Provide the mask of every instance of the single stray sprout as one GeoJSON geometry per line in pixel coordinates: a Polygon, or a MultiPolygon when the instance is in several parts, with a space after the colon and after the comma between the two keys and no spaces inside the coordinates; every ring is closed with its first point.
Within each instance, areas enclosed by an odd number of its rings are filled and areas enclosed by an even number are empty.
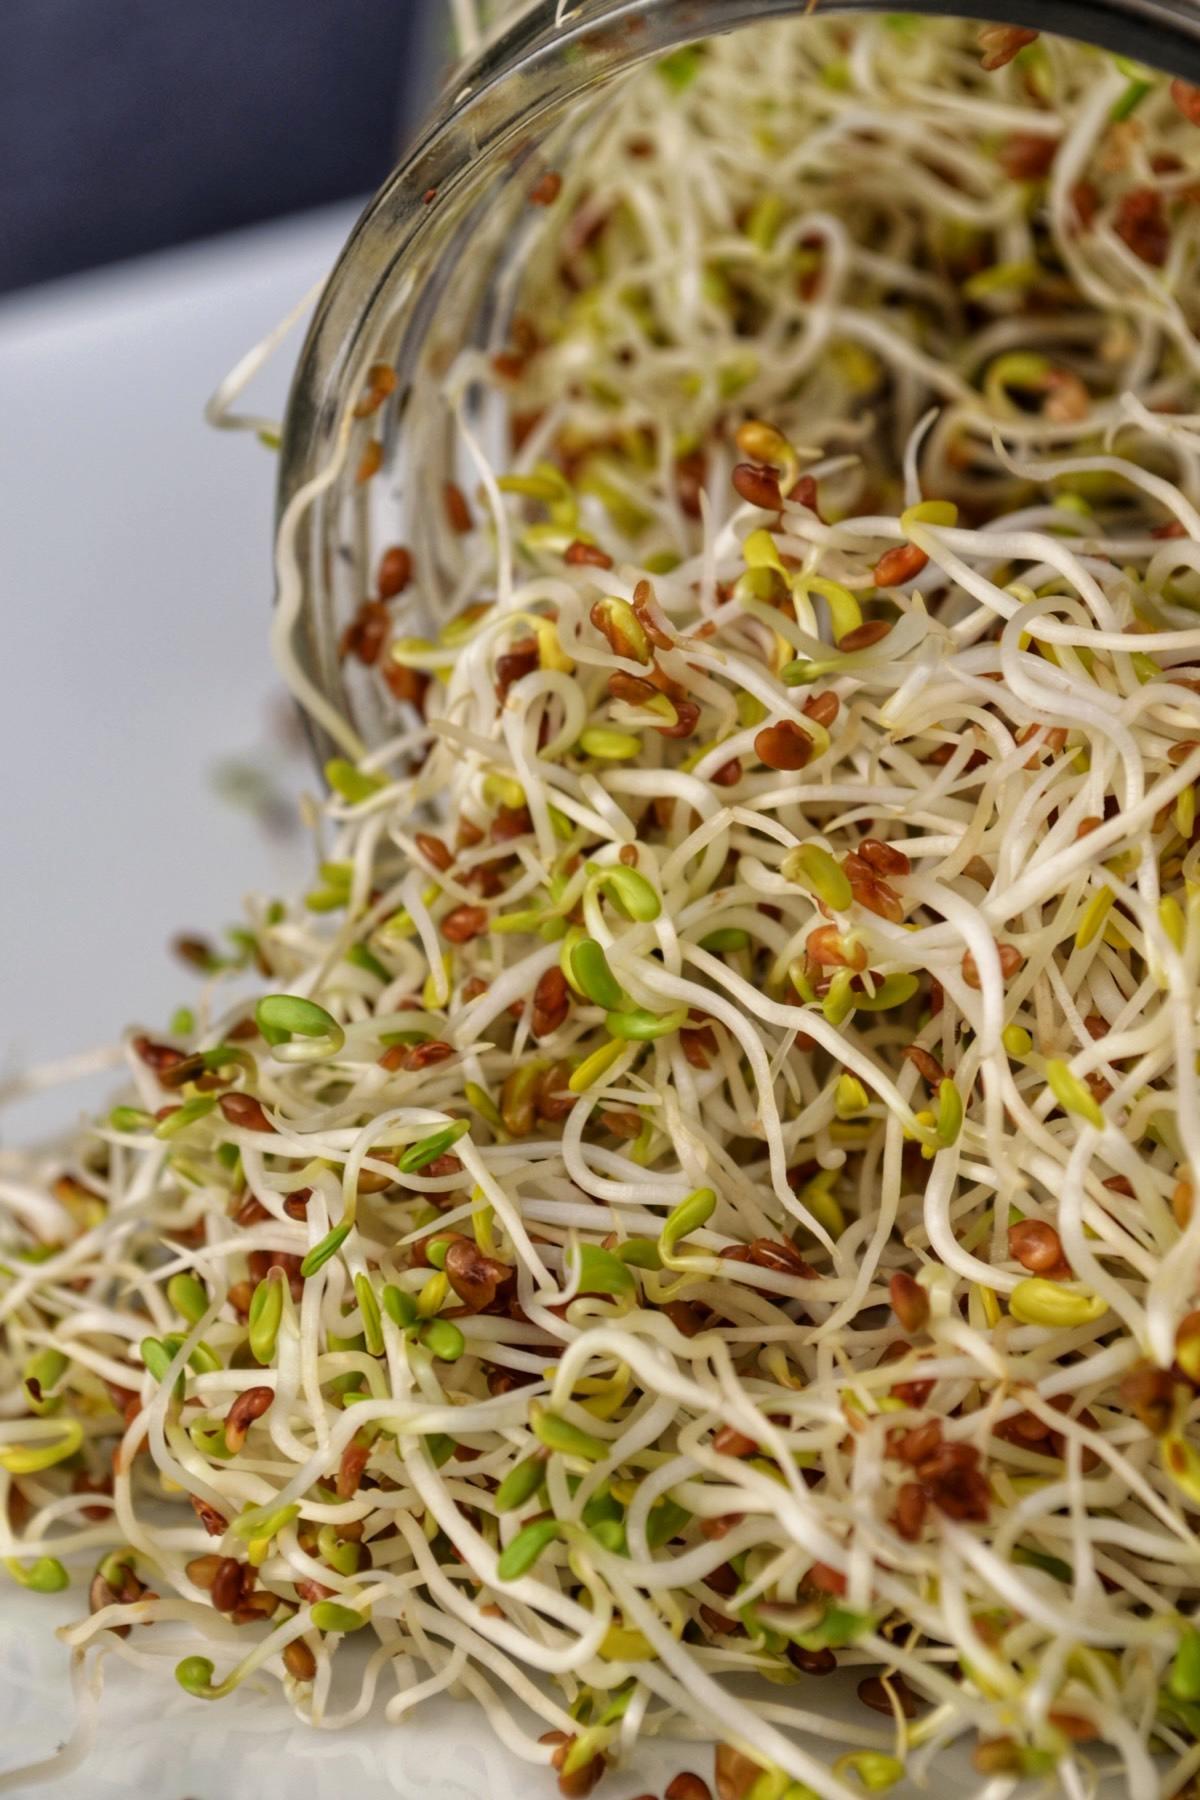
{"type": "Polygon", "coordinates": [[[27,1566],[10,1557],[3,1558],[3,1565],[11,1577],[21,1586],[38,1593],[48,1594],[62,1591],[69,1586],[69,1575],[61,1562],[54,1558],[42,1556],[27,1566]]]}
{"type": "Polygon", "coordinates": [[[217,1697],[223,1690],[212,1682],[215,1671],[213,1662],[208,1658],[198,1655],[192,1655],[183,1659],[176,1665],[175,1674],[178,1684],[188,1693],[196,1697],[207,1698],[217,1697]]]}

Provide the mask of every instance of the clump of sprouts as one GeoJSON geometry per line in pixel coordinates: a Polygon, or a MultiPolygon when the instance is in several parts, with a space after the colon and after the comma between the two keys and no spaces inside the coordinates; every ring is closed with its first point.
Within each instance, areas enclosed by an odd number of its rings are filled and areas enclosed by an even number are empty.
{"type": "MultiPolygon", "coordinates": [[[[297,902],[256,901],[231,953],[188,939],[206,986],[173,1031],[129,1037],[129,1093],[63,1156],[4,1179],[0,1452],[6,1567],[25,1586],[53,1593],[90,1557],[90,1606],[65,1641],[171,1667],[187,1693],[216,1700],[253,1673],[275,1675],[302,1718],[349,1725],[377,1701],[394,1721],[439,1689],[473,1696],[508,1745],[582,1796],[647,1738],[722,1735],[712,1776],[721,1800],[881,1793],[964,1739],[995,1790],[1056,1773],[1063,1792],[1181,1793],[1200,1770],[1200,1283],[1197,984],[1200,973],[1200,408],[1196,405],[1200,148],[1191,93],[1076,45],[921,21],[816,19],[695,46],[632,78],[593,126],[588,152],[531,198],[544,212],[504,339],[461,360],[431,406],[459,417],[467,462],[372,551],[369,588],[341,648],[387,698],[395,730],[367,754],[330,761],[316,881],[297,902]],[[484,456],[467,401],[483,384],[513,421],[504,465],[484,456]],[[335,1711],[330,1672],[344,1636],[374,1638],[354,1703],[335,1711]],[[864,1705],[843,1722],[813,1683],[841,1668],[864,1705]]],[[[380,366],[353,399],[348,467],[370,488],[394,384],[380,366]]]]}

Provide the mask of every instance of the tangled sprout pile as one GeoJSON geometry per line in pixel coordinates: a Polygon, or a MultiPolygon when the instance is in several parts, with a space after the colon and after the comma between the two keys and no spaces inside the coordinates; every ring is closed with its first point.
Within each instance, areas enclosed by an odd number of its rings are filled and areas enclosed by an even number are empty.
{"type": "MultiPolygon", "coordinates": [[[[362,1717],[382,1687],[391,1719],[441,1688],[476,1696],[507,1743],[585,1795],[647,1735],[722,1735],[714,1779],[722,1800],[844,1795],[929,1777],[960,1738],[998,1796],[1032,1775],[1080,1797],[1105,1777],[1134,1797],[1189,1791],[1200,1765],[1200,1260],[1198,1055],[1200,688],[1200,94],[1075,45],[904,19],[800,22],[685,50],[629,80],[587,127],[587,152],[531,189],[538,229],[504,339],[456,364],[438,404],[459,414],[467,469],[372,556],[373,582],[342,649],[390,705],[395,735],[362,759],[331,762],[317,885],[295,905],[257,903],[239,940],[259,983],[247,999],[204,944],[188,947],[215,975],[185,1032],[129,1039],[130,1095],[48,1170],[5,1180],[0,1484],[10,1573],[49,1590],[91,1552],[90,1613],[63,1636],[168,1671],[199,1697],[275,1676],[300,1715],[329,1726],[362,1717]],[[513,423],[504,473],[484,459],[467,405],[485,389],[513,423]],[[343,1636],[370,1627],[352,1701],[331,1691],[343,1636]],[[839,1668],[862,1696],[839,1716],[818,1679],[839,1668]]],[[[385,518],[383,436],[395,378],[378,365],[355,401],[347,465],[385,518]]]]}

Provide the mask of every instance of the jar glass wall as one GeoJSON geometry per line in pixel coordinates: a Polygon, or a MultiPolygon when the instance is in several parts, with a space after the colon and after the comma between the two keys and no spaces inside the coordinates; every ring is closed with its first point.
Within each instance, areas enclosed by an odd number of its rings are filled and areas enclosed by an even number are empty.
{"type": "MultiPolygon", "coordinates": [[[[298,366],[285,425],[280,478],[282,628],[323,724],[315,725],[318,752],[328,754],[339,717],[350,719],[364,742],[377,743],[395,724],[385,688],[338,646],[371,586],[378,555],[387,543],[404,541],[423,573],[420,628],[452,616],[470,601],[469,576],[442,503],[445,480],[467,472],[459,426],[465,420],[495,450],[504,424],[480,390],[465,389],[459,422],[444,395],[445,376],[471,350],[490,355],[505,344],[523,261],[545,217],[528,203],[539,180],[583,157],[608,95],[641,64],[697,40],[797,14],[791,0],[601,0],[557,23],[557,0],[531,7],[452,79],[419,140],[358,221],[322,297],[298,366]],[[370,366],[394,369],[397,385],[372,420],[354,420],[370,366]],[[382,466],[366,481],[364,458],[382,466]]],[[[1003,9],[1007,22],[1092,42],[1188,80],[1200,78],[1200,8],[1190,0],[1059,0],[1050,13],[1034,0],[1014,0],[1003,9]]],[[[951,6],[925,5],[924,14],[991,19],[997,6],[957,2],[951,6]]],[[[846,14],[888,11],[881,2],[839,7],[846,14]]]]}

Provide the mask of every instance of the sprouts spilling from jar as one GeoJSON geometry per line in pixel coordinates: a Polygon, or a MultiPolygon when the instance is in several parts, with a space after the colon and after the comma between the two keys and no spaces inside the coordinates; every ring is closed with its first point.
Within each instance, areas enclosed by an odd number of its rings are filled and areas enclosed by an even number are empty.
{"type": "MultiPolygon", "coordinates": [[[[964,1743],[992,1795],[1039,1776],[1080,1797],[1105,1775],[1126,1795],[1190,1792],[1200,1766],[1200,1254],[1198,1073],[1200,682],[1200,93],[1088,49],[1014,30],[892,19],[799,21],[685,49],[630,79],[590,129],[587,153],[530,186],[540,223],[504,338],[452,367],[438,404],[457,415],[465,461],[409,536],[381,541],[342,650],[392,709],[393,733],[366,756],[331,761],[311,891],[254,905],[230,952],[189,939],[185,953],[213,979],[172,1032],[130,1036],[128,1095],[63,1157],[6,1180],[0,1471],[9,1573],[49,1592],[90,1556],[89,1609],[64,1640],[154,1665],[205,1700],[273,1675],[303,1718],[351,1724],[378,1701],[392,1720],[440,1689],[475,1697],[507,1744],[582,1796],[653,1736],[712,1739],[719,1800],[802,1800],[933,1781],[948,1748],[964,1743]],[[498,468],[471,423],[482,384],[512,423],[498,468]],[[330,1694],[343,1637],[373,1637],[352,1702],[330,1694]],[[821,1680],[840,1669],[863,1702],[839,1714],[821,1680]]],[[[395,378],[379,365],[355,398],[347,467],[377,481],[395,378]]]]}

